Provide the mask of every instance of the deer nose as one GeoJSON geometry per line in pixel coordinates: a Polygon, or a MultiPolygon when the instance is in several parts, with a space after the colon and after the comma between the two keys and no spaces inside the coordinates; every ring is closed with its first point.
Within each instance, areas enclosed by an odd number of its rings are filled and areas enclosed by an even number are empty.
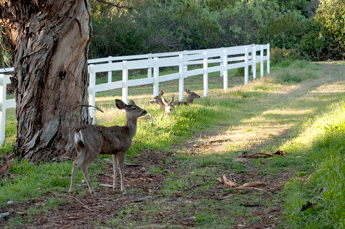
{"type": "Polygon", "coordinates": [[[146,115],[147,113],[147,111],[145,110],[143,110],[142,115],[146,115]]]}

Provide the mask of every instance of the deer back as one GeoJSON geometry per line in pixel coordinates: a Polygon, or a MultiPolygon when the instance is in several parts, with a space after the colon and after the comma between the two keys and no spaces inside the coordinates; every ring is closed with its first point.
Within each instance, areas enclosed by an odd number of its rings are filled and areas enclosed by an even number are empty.
{"type": "Polygon", "coordinates": [[[109,127],[96,125],[86,125],[81,127],[76,131],[76,135],[80,135],[77,137],[75,137],[75,145],[80,148],[84,147],[86,151],[93,153],[102,154],[114,154],[117,152],[125,152],[131,147],[132,143],[132,139],[128,129],[124,127],[120,126],[113,126],[109,127]]]}

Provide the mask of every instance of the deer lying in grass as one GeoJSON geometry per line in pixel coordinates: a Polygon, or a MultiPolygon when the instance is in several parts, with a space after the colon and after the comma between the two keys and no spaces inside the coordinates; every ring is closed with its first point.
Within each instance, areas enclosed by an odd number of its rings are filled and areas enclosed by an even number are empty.
{"type": "Polygon", "coordinates": [[[163,99],[163,95],[164,93],[162,89],[159,94],[160,95],[155,96],[150,102],[152,104],[156,103],[159,109],[163,109],[165,110],[165,114],[168,115],[172,112],[173,108],[174,96],[172,96],[172,99],[169,103],[164,97],[163,99]]]}
{"type": "Polygon", "coordinates": [[[182,102],[175,102],[174,105],[185,105],[192,104],[194,100],[194,99],[199,98],[200,98],[200,96],[194,92],[192,92],[188,89],[184,91],[188,94],[187,100],[186,98],[186,101],[182,102]]]}
{"type": "Polygon", "coordinates": [[[164,105],[165,115],[169,115],[172,111],[174,106],[173,104],[174,100],[174,96],[172,96],[172,100],[169,102],[168,103],[166,99],[162,97],[162,101],[164,105]]]}
{"type": "Polygon", "coordinates": [[[158,108],[160,109],[164,109],[164,105],[162,97],[164,93],[162,89],[159,93],[160,94],[156,96],[153,98],[154,99],[150,101],[150,104],[155,104],[153,103],[157,104],[158,108]]]}
{"type": "Polygon", "coordinates": [[[124,185],[124,153],[131,147],[132,141],[137,129],[137,119],[141,116],[145,115],[147,112],[135,104],[132,100],[127,105],[122,101],[117,99],[115,100],[116,106],[120,109],[124,109],[126,113],[126,124],[123,126],[111,126],[109,127],[97,125],[86,125],[82,126],[75,131],[74,140],[75,147],[77,151],[77,157],[74,162],[71,174],[71,183],[69,192],[73,194],[76,169],[80,166],[89,188],[90,194],[95,194],[95,192],[90,181],[88,173],[88,167],[93,160],[100,154],[112,154],[113,171],[114,175],[113,182],[113,189],[116,189],[116,174],[119,166],[120,175],[121,191],[126,195],[126,191],[124,185]]]}

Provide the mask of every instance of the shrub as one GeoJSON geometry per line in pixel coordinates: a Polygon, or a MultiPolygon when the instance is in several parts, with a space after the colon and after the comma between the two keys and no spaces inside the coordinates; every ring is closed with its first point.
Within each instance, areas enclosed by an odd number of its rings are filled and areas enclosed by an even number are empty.
{"type": "Polygon", "coordinates": [[[276,48],[271,48],[270,54],[270,58],[271,64],[275,64],[280,63],[287,60],[296,60],[301,59],[301,55],[297,50],[293,49],[289,49],[274,47],[276,48]]]}

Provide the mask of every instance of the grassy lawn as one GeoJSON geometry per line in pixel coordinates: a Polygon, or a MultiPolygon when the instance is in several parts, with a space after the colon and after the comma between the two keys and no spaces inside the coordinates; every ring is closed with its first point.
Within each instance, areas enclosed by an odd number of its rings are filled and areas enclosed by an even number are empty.
{"type": "MultiPolygon", "coordinates": [[[[287,61],[271,67],[271,75],[243,85],[243,77],[234,76],[236,72],[230,72],[229,89],[222,91],[222,78],[215,74],[210,76],[209,95],[196,100],[192,106],[177,107],[169,117],[155,106],[149,104],[152,94],[152,86],[129,88],[129,98],[148,111],[152,119],[139,121],[133,147],[126,153],[126,162],[140,166],[126,166],[126,182],[130,193],[127,197],[100,184],[111,183],[111,164],[108,156],[99,156],[90,166],[89,173],[97,194],[93,198],[89,193],[79,169],[76,178],[76,196],[67,196],[72,160],[56,163],[42,163],[38,165],[25,161],[11,161],[10,171],[0,179],[0,212],[11,213],[7,218],[0,221],[0,226],[13,228],[50,226],[55,227],[74,226],[100,228],[183,228],[187,227],[210,228],[343,228],[345,223],[344,205],[345,201],[344,182],[345,176],[344,157],[345,105],[343,100],[345,93],[345,62],[312,63],[303,61],[287,61]],[[216,180],[224,176],[240,185],[252,182],[260,182],[264,185],[257,189],[236,189],[216,180]],[[249,159],[244,157],[256,153],[274,153],[279,149],[289,154],[282,156],[249,159]]],[[[114,98],[121,98],[121,90],[98,93],[96,103],[105,113],[96,112],[97,123],[104,125],[121,125],[125,123],[124,113],[115,108],[114,98]]],[[[6,142],[0,150],[1,157],[10,152],[15,140],[15,110],[8,110],[8,121],[6,129],[6,142]]],[[[202,75],[185,79],[185,88],[196,92],[202,96],[202,75]]],[[[168,101],[173,94],[178,98],[178,81],[171,81],[159,85],[168,101]]]]}

